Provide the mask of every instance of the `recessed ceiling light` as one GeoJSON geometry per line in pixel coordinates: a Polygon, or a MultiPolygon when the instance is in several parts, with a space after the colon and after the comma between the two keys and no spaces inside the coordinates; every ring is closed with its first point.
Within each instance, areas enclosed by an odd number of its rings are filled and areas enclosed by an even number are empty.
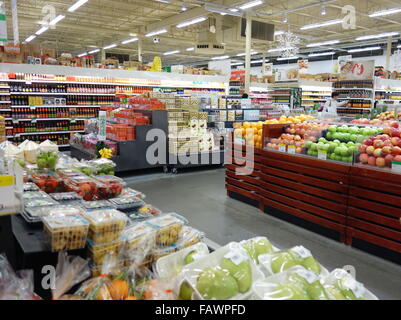
{"type": "Polygon", "coordinates": [[[300,57],[296,56],[292,56],[294,57],[281,57],[276,59],[277,61],[292,60],[297,59],[300,57]]]}
{"type": "Polygon", "coordinates": [[[49,25],[54,25],[56,24],[65,18],[65,17],[64,15],[60,15],[58,16],[49,23],[49,25]]]}
{"type": "Polygon", "coordinates": [[[36,38],[36,35],[32,35],[26,39],[25,42],[27,42],[27,43],[32,41],[32,40],[36,38]]]}
{"type": "Polygon", "coordinates": [[[86,51],[85,53],[79,54],[78,57],[82,57],[86,55],[87,55],[86,51]]]}
{"type": "Polygon", "coordinates": [[[196,49],[193,47],[189,47],[191,48],[187,48],[186,51],[193,51],[196,49]]]}
{"type": "Polygon", "coordinates": [[[294,47],[287,47],[283,48],[278,48],[270,49],[268,50],[269,54],[271,52],[275,52],[289,50],[294,49],[294,47]]]}
{"type": "Polygon", "coordinates": [[[91,51],[87,52],[90,54],[96,53],[100,51],[100,49],[96,49],[91,51]]]}
{"type": "Polygon", "coordinates": [[[45,26],[40,29],[34,34],[39,35],[40,35],[49,29],[47,28],[49,27],[45,26]]]}

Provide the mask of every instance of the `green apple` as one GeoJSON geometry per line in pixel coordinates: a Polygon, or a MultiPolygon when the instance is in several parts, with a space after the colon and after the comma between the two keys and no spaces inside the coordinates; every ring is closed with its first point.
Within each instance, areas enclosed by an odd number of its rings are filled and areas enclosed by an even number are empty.
{"type": "Polygon", "coordinates": [[[329,127],[328,130],[329,132],[333,133],[337,132],[337,126],[333,125],[329,127]]]}
{"type": "Polygon", "coordinates": [[[219,268],[212,267],[208,267],[200,274],[197,280],[197,289],[202,296],[206,299],[210,299],[223,300],[231,298],[237,294],[238,294],[239,290],[237,282],[227,271],[224,271],[219,268]]]}

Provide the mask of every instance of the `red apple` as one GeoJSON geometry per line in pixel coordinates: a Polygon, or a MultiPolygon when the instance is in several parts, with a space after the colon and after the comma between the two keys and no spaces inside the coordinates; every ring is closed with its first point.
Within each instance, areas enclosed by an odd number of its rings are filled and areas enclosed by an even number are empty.
{"type": "Polygon", "coordinates": [[[386,146],[382,148],[382,151],[383,155],[388,155],[392,153],[392,147],[388,146],[386,146]]]}
{"type": "Polygon", "coordinates": [[[387,156],[386,154],[385,161],[387,166],[391,166],[391,164],[394,158],[394,156],[390,154],[388,154],[387,156]]]}
{"type": "Polygon", "coordinates": [[[401,155],[398,155],[394,157],[393,161],[401,162],[401,155]]]}
{"type": "Polygon", "coordinates": [[[380,138],[382,141],[386,141],[386,140],[390,139],[390,136],[386,134],[382,134],[380,137],[380,138]]]}
{"type": "Polygon", "coordinates": [[[381,157],[382,155],[382,149],[380,148],[376,149],[375,148],[373,155],[376,157],[381,157]]]}
{"type": "Polygon", "coordinates": [[[376,158],[372,156],[368,158],[368,164],[372,166],[376,166],[376,158]]]}
{"type": "Polygon", "coordinates": [[[384,146],[387,146],[392,147],[393,146],[391,142],[391,140],[388,140],[384,141],[384,146]]]}
{"type": "Polygon", "coordinates": [[[366,153],[369,155],[373,155],[373,154],[375,150],[376,149],[372,146],[368,146],[366,149],[366,153]]]}
{"type": "Polygon", "coordinates": [[[387,127],[383,129],[383,133],[389,135],[391,134],[391,128],[389,127],[387,127]]]}
{"type": "Polygon", "coordinates": [[[362,153],[366,153],[367,146],[365,145],[361,145],[359,149],[360,152],[362,153]]]}
{"type": "Polygon", "coordinates": [[[302,149],[303,148],[300,147],[296,148],[296,153],[302,153],[302,149]]]}
{"type": "Polygon", "coordinates": [[[393,146],[392,154],[396,156],[401,155],[401,148],[397,146],[395,146],[394,148],[393,146]]]}
{"type": "Polygon", "coordinates": [[[392,145],[397,146],[401,140],[399,137],[392,137],[391,140],[392,145]]]}
{"type": "Polygon", "coordinates": [[[394,137],[400,137],[400,130],[399,130],[395,128],[391,128],[391,136],[394,137]]]}
{"type": "Polygon", "coordinates": [[[376,160],[376,166],[381,167],[385,167],[386,163],[384,158],[382,157],[378,157],[376,160]]]}
{"type": "Polygon", "coordinates": [[[360,162],[364,164],[367,164],[368,162],[369,157],[368,154],[364,153],[362,153],[359,158],[360,162]]]}
{"type": "Polygon", "coordinates": [[[399,127],[399,122],[395,121],[391,122],[391,127],[396,128],[398,129],[399,127]]]}
{"type": "Polygon", "coordinates": [[[371,138],[367,139],[364,141],[364,144],[368,146],[372,146],[373,144],[373,139],[371,138]]]}
{"type": "Polygon", "coordinates": [[[384,140],[380,140],[379,139],[375,140],[373,145],[375,149],[382,148],[384,147],[384,140]]]}

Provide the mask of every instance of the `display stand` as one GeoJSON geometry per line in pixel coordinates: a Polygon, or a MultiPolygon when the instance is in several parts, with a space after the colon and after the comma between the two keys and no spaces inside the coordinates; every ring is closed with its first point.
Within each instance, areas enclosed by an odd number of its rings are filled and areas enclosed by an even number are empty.
{"type": "Polygon", "coordinates": [[[12,231],[12,226],[11,222],[12,216],[10,215],[6,215],[8,216],[0,216],[0,254],[4,253],[10,262],[13,267],[15,267],[16,263],[15,258],[15,246],[14,239],[12,231]]]}

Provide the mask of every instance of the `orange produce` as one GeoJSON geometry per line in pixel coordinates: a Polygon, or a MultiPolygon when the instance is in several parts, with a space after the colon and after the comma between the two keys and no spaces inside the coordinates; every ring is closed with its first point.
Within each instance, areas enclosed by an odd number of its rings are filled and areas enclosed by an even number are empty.
{"type": "Polygon", "coordinates": [[[113,300],[123,300],[127,298],[129,294],[129,286],[127,282],[123,280],[114,280],[109,284],[108,288],[111,296],[113,300]]]}

